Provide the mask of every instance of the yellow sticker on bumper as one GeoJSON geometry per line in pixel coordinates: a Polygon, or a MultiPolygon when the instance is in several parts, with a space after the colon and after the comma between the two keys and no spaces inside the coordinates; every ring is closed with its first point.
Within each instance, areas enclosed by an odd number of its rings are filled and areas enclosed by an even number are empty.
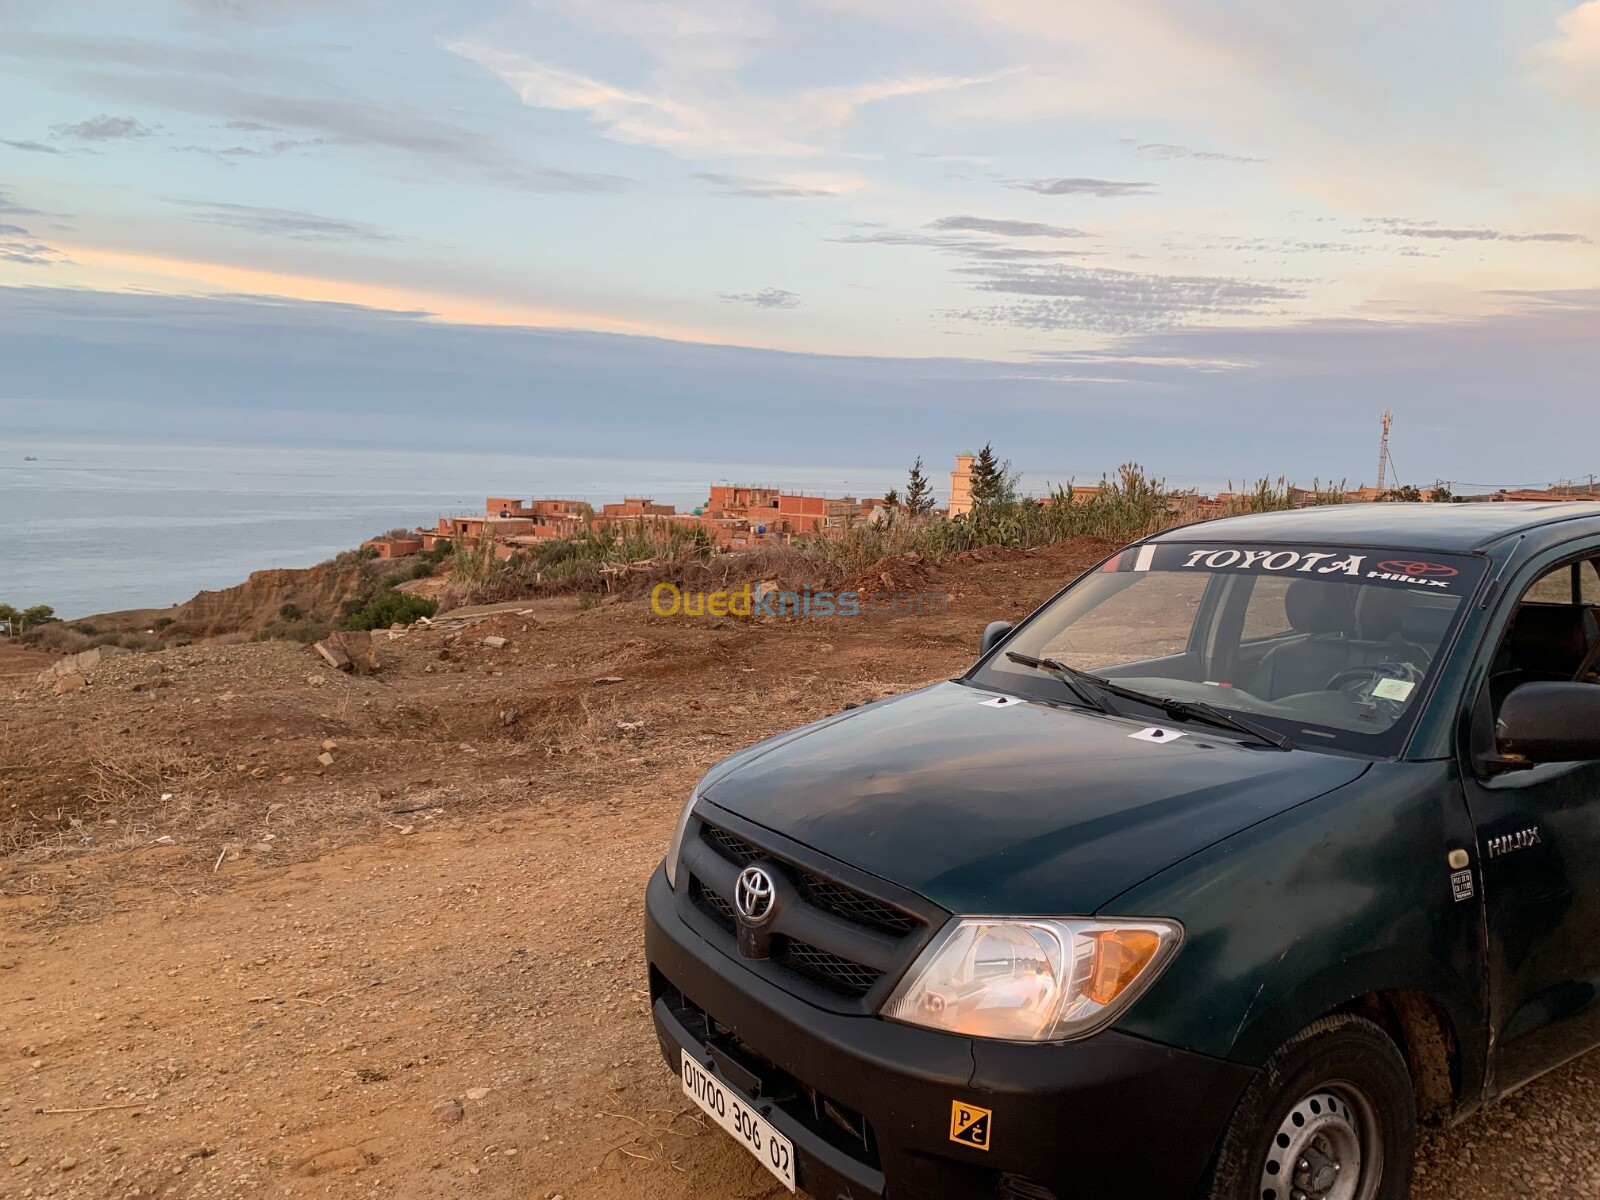
{"type": "Polygon", "coordinates": [[[989,1110],[959,1101],[953,1101],[949,1136],[951,1141],[984,1150],[989,1150],[993,1113],[989,1110]]]}

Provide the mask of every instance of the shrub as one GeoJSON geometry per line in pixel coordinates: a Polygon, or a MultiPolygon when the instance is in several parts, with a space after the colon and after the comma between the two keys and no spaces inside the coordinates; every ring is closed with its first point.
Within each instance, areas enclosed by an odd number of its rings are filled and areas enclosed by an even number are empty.
{"type": "Polygon", "coordinates": [[[391,589],[382,591],[368,600],[364,606],[347,614],[341,624],[342,628],[350,630],[369,630],[387,628],[394,623],[409,624],[423,616],[431,617],[437,612],[438,602],[432,598],[396,592],[391,589]]]}
{"type": "Polygon", "coordinates": [[[279,616],[283,621],[292,622],[302,620],[304,615],[299,606],[291,602],[282,604],[279,610],[279,616]]]}

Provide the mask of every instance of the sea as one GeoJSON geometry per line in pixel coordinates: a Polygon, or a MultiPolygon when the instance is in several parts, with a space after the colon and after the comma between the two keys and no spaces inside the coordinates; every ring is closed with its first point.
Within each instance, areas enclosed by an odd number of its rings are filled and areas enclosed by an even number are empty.
{"type": "MultiPolygon", "coordinates": [[[[180,603],[198,592],[236,585],[258,568],[311,566],[391,528],[433,524],[441,514],[481,514],[486,496],[581,499],[596,505],[627,496],[646,496],[686,511],[704,503],[713,482],[773,486],[815,494],[873,496],[904,485],[906,469],[659,461],[384,449],[243,445],[183,445],[34,442],[0,438],[0,601],[21,608],[46,603],[62,618],[180,603]]],[[[939,469],[929,470],[936,489],[944,482],[939,469]]]]}

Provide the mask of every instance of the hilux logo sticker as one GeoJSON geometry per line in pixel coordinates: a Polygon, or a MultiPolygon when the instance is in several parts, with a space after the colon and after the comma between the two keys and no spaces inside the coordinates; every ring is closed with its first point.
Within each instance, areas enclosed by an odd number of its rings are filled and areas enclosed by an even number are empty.
{"type": "Polygon", "coordinates": [[[987,1151],[989,1147],[993,1113],[989,1110],[959,1101],[952,1101],[952,1107],[949,1140],[987,1151]]]}
{"type": "Polygon", "coordinates": [[[1449,578],[1457,576],[1459,572],[1456,568],[1447,565],[1413,560],[1387,560],[1376,564],[1376,570],[1421,578],[1449,578]]]}
{"type": "Polygon", "coordinates": [[[1348,555],[1342,558],[1336,552],[1309,552],[1267,549],[1247,550],[1231,549],[1199,550],[1190,553],[1182,565],[1186,568],[1204,567],[1210,569],[1234,568],[1238,569],[1323,574],[1343,574],[1359,577],[1366,555],[1348,555]]]}
{"type": "Polygon", "coordinates": [[[1460,574],[1457,569],[1448,565],[1412,560],[1387,560],[1376,564],[1375,569],[1367,572],[1366,578],[1398,582],[1412,585],[1447,589],[1451,586],[1449,580],[1460,574]]]}
{"type": "Polygon", "coordinates": [[[1487,844],[1487,856],[1492,859],[1540,844],[1539,828],[1534,826],[1513,833],[1489,838],[1487,844]]]}

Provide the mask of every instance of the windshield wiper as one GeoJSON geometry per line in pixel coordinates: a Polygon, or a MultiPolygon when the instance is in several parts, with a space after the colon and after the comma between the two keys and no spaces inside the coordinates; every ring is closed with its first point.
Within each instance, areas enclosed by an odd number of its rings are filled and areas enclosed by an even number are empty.
{"type": "Polygon", "coordinates": [[[1094,688],[1119,697],[1158,708],[1169,716],[1193,720],[1242,733],[1281,750],[1294,749],[1290,738],[1245,718],[1232,715],[1208,703],[1160,696],[1126,687],[1103,677],[1051,658],[1041,658],[1014,651],[1007,651],[1008,658],[1023,665],[1051,672],[1069,686],[1086,703],[1104,713],[1118,715],[1089,689],[1094,688]]]}
{"type": "Polygon", "coordinates": [[[1187,701],[1138,691],[1085,672],[1080,672],[1086,679],[1114,695],[1157,707],[1170,716],[1195,720],[1218,727],[1243,733],[1282,750],[1293,750],[1293,743],[1289,737],[1250,720],[1234,715],[1203,701],[1187,701]]]}
{"type": "Polygon", "coordinates": [[[1090,685],[1103,686],[1103,681],[1076,668],[1051,658],[1042,658],[1015,651],[1007,651],[1007,658],[1022,665],[1055,674],[1085,706],[1108,715],[1118,715],[1090,685]]]}

